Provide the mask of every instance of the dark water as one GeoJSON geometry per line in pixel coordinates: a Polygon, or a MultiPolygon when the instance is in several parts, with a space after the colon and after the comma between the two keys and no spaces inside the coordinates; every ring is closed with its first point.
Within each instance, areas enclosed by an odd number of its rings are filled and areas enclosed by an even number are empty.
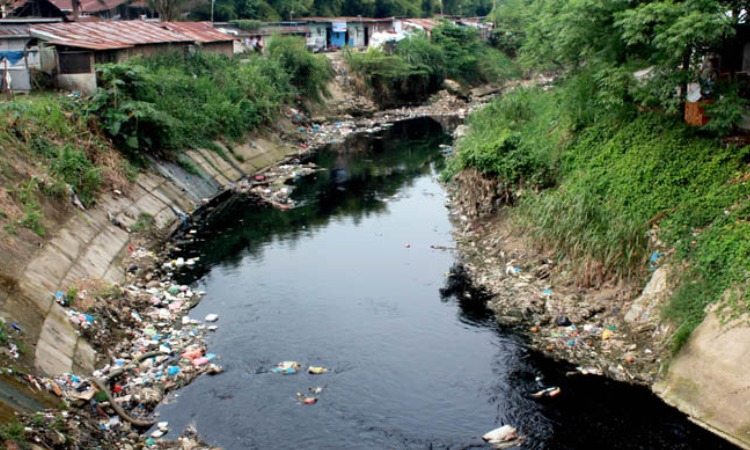
{"type": "Polygon", "coordinates": [[[159,411],[177,433],[193,421],[207,441],[228,449],[408,449],[484,447],[479,435],[508,422],[529,436],[522,449],[715,449],[732,447],[698,428],[644,390],[596,378],[563,375],[568,370],[526,349],[521,339],[498,326],[483,308],[481,295],[461,283],[458,273],[453,252],[432,247],[452,247],[446,198],[435,178],[442,161],[438,146],[445,138],[433,122],[421,121],[400,125],[375,139],[360,139],[319,154],[316,162],[327,170],[299,181],[295,197],[303,206],[284,213],[237,198],[203,228],[200,242],[186,249],[188,255],[201,255],[201,266],[182,279],[208,292],[203,302],[190,315],[199,319],[212,312],[220,315],[219,330],[209,337],[209,351],[220,355],[225,374],[200,378],[159,411]],[[324,375],[270,373],[271,365],[286,359],[333,369],[324,375]],[[540,401],[527,396],[537,388],[540,375],[546,384],[562,386],[561,396],[540,401]],[[301,405],[294,394],[317,385],[324,388],[316,405],[301,405]]]}

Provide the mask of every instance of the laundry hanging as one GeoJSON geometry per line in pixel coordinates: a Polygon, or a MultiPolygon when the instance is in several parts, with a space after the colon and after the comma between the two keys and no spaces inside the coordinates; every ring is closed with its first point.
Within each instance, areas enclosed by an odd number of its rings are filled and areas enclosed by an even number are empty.
{"type": "Polygon", "coordinates": [[[4,59],[7,60],[10,65],[14,65],[23,59],[24,55],[24,51],[0,51],[0,62],[4,59]]]}

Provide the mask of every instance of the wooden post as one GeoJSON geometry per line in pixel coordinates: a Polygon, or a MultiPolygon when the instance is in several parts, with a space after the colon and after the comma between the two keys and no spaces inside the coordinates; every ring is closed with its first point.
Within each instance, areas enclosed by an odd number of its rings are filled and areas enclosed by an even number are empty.
{"type": "Polygon", "coordinates": [[[12,100],[12,97],[9,83],[8,82],[9,75],[8,60],[7,58],[3,58],[4,64],[4,73],[3,78],[5,82],[5,86],[6,96],[8,101],[12,100]]]}

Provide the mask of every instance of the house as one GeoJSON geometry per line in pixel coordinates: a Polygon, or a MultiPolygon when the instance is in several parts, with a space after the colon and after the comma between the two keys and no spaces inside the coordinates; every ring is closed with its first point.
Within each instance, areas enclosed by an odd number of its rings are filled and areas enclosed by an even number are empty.
{"type": "Polygon", "coordinates": [[[54,17],[61,18],[66,21],[73,21],[90,20],[94,18],[106,20],[129,20],[153,16],[148,10],[146,0],[80,0],[78,8],[78,17],[74,18],[73,0],[13,0],[10,4],[10,10],[9,17],[54,17]]]}
{"type": "Polygon", "coordinates": [[[15,25],[13,26],[4,26],[0,27],[0,76],[0,91],[5,92],[9,90],[12,92],[29,92],[31,89],[31,83],[30,66],[33,62],[28,61],[36,55],[30,55],[27,47],[31,39],[30,33],[28,25],[15,25]]]}
{"type": "Polygon", "coordinates": [[[373,34],[382,31],[392,30],[394,26],[394,18],[366,18],[359,16],[355,17],[334,17],[330,18],[320,17],[312,17],[304,18],[310,31],[308,38],[308,47],[319,49],[325,37],[324,49],[338,49],[346,46],[355,47],[367,47],[373,34]]]}
{"type": "Polygon", "coordinates": [[[232,56],[235,37],[219,32],[208,22],[149,22],[137,20],[108,22],[38,24],[30,26],[30,36],[43,41],[45,45],[54,47],[56,56],[55,78],[59,87],[88,94],[95,92],[96,88],[95,63],[120,62],[135,56],[147,56],[172,50],[189,51],[199,50],[232,56]]]}
{"type": "Polygon", "coordinates": [[[224,23],[214,23],[218,30],[225,33],[230,34],[238,38],[235,42],[235,53],[240,53],[254,50],[261,49],[267,45],[269,39],[274,35],[287,35],[303,37],[307,37],[310,31],[304,22],[266,22],[254,29],[250,30],[240,28],[237,23],[228,22],[224,23]]]}

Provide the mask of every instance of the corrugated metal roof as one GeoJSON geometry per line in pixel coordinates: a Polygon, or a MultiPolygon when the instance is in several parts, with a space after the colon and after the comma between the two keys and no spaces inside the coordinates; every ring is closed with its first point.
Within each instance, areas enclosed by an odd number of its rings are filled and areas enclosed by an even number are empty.
{"type": "MultiPolygon", "coordinates": [[[[134,6],[144,6],[141,4],[136,4],[139,2],[130,2],[127,0],[81,0],[79,10],[83,14],[87,14],[111,10],[122,4],[126,4],[134,6]]],[[[48,0],[51,4],[61,11],[66,12],[72,12],[72,0],[48,0]]],[[[26,4],[30,0],[15,0],[10,2],[10,7],[13,9],[17,8],[26,4]]]]}
{"type": "Polygon", "coordinates": [[[215,29],[210,22],[151,22],[156,25],[188,37],[198,43],[211,43],[232,41],[235,39],[233,36],[225,34],[215,29]]]}
{"type": "Polygon", "coordinates": [[[30,37],[30,33],[29,26],[17,25],[10,26],[4,25],[0,25],[0,37],[15,37],[17,38],[30,37]]]}
{"type": "Polygon", "coordinates": [[[271,26],[267,27],[263,26],[254,32],[252,31],[246,33],[242,32],[248,35],[252,35],[256,34],[261,35],[286,34],[306,34],[310,31],[308,26],[302,25],[304,26],[271,26]]]}
{"type": "Polygon", "coordinates": [[[409,19],[401,19],[402,23],[408,24],[412,24],[422,28],[428,32],[440,24],[433,19],[425,18],[411,18],[409,19]]]}
{"type": "Polygon", "coordinates": [[[129,48],[138,45],[197,42],[198,43],[224,42],[233,40],[233,38],[215,30],[209,22],[149,22],[137,20],[133,21],[120,21],[108,22],[39,24],[31,26],[32,35],[45,39],[51,44],[98,50],[105,50],[129,48]]]}
{"type": "MultiPolygon", "coordinates": [[[[80,0],[79,12],[84,13],[93,13],[103,11],[111,10],[124,3],[128,0],[80,0]]],[[[73,10],[72,5],[72,0],[47,0],[53,5],[61,11],[70,12],[73,10]]],[[[29,0],[18,0],[16,7],[26,3],[29,0]]]]}

